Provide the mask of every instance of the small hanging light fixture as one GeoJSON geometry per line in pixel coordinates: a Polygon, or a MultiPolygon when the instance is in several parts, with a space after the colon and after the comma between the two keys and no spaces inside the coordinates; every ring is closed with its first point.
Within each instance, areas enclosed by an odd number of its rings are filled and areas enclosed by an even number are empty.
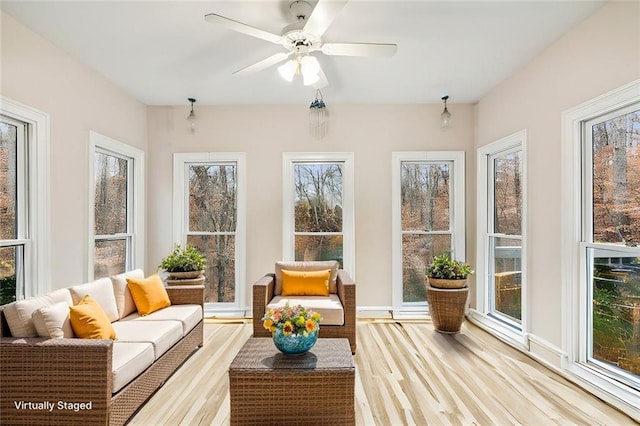
{"type": "Polygon", "coordinates": [[[188,128],[192,133],[195,132],[196,126],[196,116],[194,112],[194,104],[197,100],[194,98],[188,98],[188,102],[189,101],[191,105],[191,109],[189,114],[187,118],[187,124],[188,128]]]}
{"type": "Polygon", "coordinates": [[[319,89],[318,88],[314,101],[310,104],[309,111],[309,121],[311,134],[318,139],[324,138],[327,134],[328,127],[327,120],[327,114],[326,105],[319,89]]]}
{"type": "Polygon", "coordinates": [[[444,109],[440,116],[442,127],[445,128],[449,127],[450,122],[451,118],[451,113],[448,111],[447,106],[447,101],[449,97],[450,96],[446,95],[441,98],[443,100],[444,104],[444,109]]]}

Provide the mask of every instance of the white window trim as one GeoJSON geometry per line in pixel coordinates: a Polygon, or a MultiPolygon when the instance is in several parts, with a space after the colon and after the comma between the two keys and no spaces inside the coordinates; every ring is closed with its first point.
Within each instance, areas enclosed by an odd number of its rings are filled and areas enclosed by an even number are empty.
{"type": "Polygon", "coordinates": [[[29,213],[28,211],[29,239],[33,242],[25,255],[30,257],[30,266],[25,272],[25,297],[30,297],[48,293],[51,289],[51,253],[50,212],[50,118],[48,114],[7,98],[0,96],[0,113],[13,119],[21,121],[27,124],[29,137],[28,162],[28,178],[29,182],[28,195],[29,213]]]}
{"type": "Polygon", "coordinates": [[[583,174],[582,165],[583,160],[581,148],[582,141],[583,123],[591,119],[611,112],[640,101],[640,79],[581,104],[562,113],[562,213],[562,255],[561,259],[562,287],[562,347],[565,352],[562,362],[561,368],[593,393],[637,419],[640,417],[640,392],[619,383],[581,362],[581,357],[586,350],[584,346],[587,334],[585,321],[581,320],[585,314],[588,294],[583,282],[586,265],[580,251],[585,249],[582,240],[582,200],[583,196],[582,181],[583,174]]]}
{"type": "Polygon", "coordinates": [[[133,191],[132,200],[132,210],[129,214],[133,221],[130,226],[131,240],[131,264],[129,269],[144,269],[145,251],[145,176],[144,151],[96,132],[90,130],[89,139],[90,144],[88,165],[89,187],[88,220],[87,257],[85,274],[87,281],[92,281],[94,277],[94,263],[95,241],[94,227],[95,223],[95,205],[94,158],[96,152],[105,151],[111,152],[118,156],[125,156],[133,161],[132,187],[133,191]]]}
{"type": "Polygon", "coordinates": [[[525,349],[528,344],[527,330],[528,326],[527,252],[527,134],[526,130],[521,130],[477,149],[477,202],[476,275],[476,308],[469,311],[472,318],[486,328],[512,344],[525,349]],[[496,154],[515,150],[522,151],[522,214],[521,235],[522,239],[521,266],[522,271],[521,284],[521,323],[519,328],[513,326],[490,315],[491,301],[489,293],[491,289],[488,281],[489,263],[489,227],[493,219],[489,215],[490,203],[489,178],[493,179],[488,164],[488,158],[496,154]]]}
{"type": "Polygon", "coordinates": [[[401,163],[407,161],[442,161],[453,162],[453,168],[451,172],[451,186],[453,190],[453,196],[450,201],[453,207],[450,219],[454,257],[460,261],[466,261],[465,190],[465,151],[407,151],[405,152],[392,152],[392,305],[395,317],[416,313],[423,314],[427,312],[427,303],[420,306],[414,304],[408,305],[403,302],[402,262],[402,235],[401,212],[401,163]]]}
{"type": "Polygon", "coordinates": [[[284,152],[283,157],[283,220],[282,224],[283,234],[283,244],[282,260],[294,260],[295,256],[294,243],[294,209],[295,191],[292,183],[294,179],[294,164],[300,162],[344,162],[343,177],[343,192],[342,196],[343,206],[343,268],[355,280],[356,273],[355,268],[355,211],[354,204],[355,200],[354,181],[354,153],[345,152],[341,153],[301,152],[284,152]]]}
{"type": "Polygon", "coordinates": [[[174,153],[173,158],[173,245],[179,244],[185,248],[187,241],[188,221],[187,208],[190,194],[186,191],[187,173],[185,166],[191,163],[209,164],[214,163],[236,163],[236,193],[237,211],[235,241],[235,303],[205,303],[205,313],[209,314],[221,312],[233,314],[247,311],[245,296],[246,244],[246,154],[242,152],[198,152],[196,153],[174,153]]]}

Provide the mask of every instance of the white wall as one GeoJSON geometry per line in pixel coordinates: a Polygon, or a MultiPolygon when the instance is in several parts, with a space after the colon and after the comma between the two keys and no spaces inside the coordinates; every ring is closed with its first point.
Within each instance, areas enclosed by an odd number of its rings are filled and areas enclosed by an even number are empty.
{"type": "Polygon", "coordinates": [[[522,69],[489,93],[477,104],[477,131],[476,148],[523,129],[527,129],[528,145],[527,159],[528,181],[528,275],[530,310],[529,325],[533,334],[560,348],[561,344],[561,227],[561,165],[560,157],[561,135],[561,113],[565,110],[634,80],[640,78],[640,2],[612,2],[581,23],[522,69]]]}
{"type": "MultiPolygon", "coordinates": [[[[322,140],[314,140],[309,133],[308,105],[275,106],[195,107],[198,120],[196,134],[189,133],[186,124],[189,107],[148,107],[149,122],[148,249],[147,265],[152,269],[172,248],[172,155],[176,152],[242,151],[247,153],[247,241],[246,306],[250,306],[251,284],[273,268],[274,263],[282,258],[282,152],[355,152],[356,263],[357,301],[358,306],[391,306],[391,151],[416,150],[463,150],[473,156],[473,108],[469,105],[449,105],[456,122],[450,129],[441,129],[439,119],[443,105],[383,106],[331,105],[331,99],[326,99],[330,115],[329,136],[322,140]]],[[[474,259],[475,235],[474,212],[468,209],[467,219],[468,227],[467,258],[474,259]]],[[[475,198],[474,193],[475,159],[467,158],[468,193],[467,204],[473,209],[475,198]]],[[[309,103],[315,94],[309,90],[309,103]]]]}
{"type": "Polygon", "coordinates": [[[146,122],[146,107],[98,74],[76,61],[67,54],[5,13],[1,13],[1,78],[0,95],[39,110],[50,115],[50,139],[51,153],[50,180],[51,212],[51,280],[53,289],[83,282],[85,278],[87,242],[88,162],[89,131],[92,130],[146,151],[147,145],[146,122]]]}

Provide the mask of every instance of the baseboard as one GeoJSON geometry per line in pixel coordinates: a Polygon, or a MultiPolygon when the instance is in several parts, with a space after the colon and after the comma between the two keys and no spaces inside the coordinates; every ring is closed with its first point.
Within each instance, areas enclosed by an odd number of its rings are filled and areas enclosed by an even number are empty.
{"type": "Polygon", "coordinates": [[[357,318],[379,318],[388,319],[393,317],[393,311],[392,307],[388,306],[357,306],[356,309],[356,314],[357,318]]]}

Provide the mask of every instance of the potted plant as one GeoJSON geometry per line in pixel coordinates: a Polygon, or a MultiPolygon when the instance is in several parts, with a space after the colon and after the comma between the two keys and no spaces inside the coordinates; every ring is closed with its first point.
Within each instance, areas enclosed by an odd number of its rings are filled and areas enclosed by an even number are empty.
{"type": "Polygon", "coordinates": [[[459,333],[464,317],[469,289],[467,285],[467,278],[474,272],[468,264],[451,259],[446,253],[435,257],[426,270],[426,279],[427,299],[429,306],[429,312],[436,331],[449,334],[459,333]]]}
{"type": "Polygon", "coordinates": [[[278,307],[268,310],[262,319],[264,328],[272,332],[273,341],[277,349],[286,354],[298,354],[306,352],[315,344],[318,337],[319,325],[322,318],[320,314],[302,306],[303,305],[292,306],[287,302],[284,307],[278,307]]]}
{"type": "Polygon", "coordinates": [[[196,247],[189,245],[183,249],[178,243],[173,251],[161,261],[159,267],[165,270],[169,273],[169,277],[173,279],[191,279],[198,278],[203,275],[206,262],[206,258],[202,254],[196,247]]]}
{"type": "Polygon", "coordinates": [[[451,259],[445,252],[442,255],[436,256],[426,270],[426,275],[429,283],[432,287],[443,288],[462,288],[466,286],[468,276],[474,273],[470,266],[466,263],[451,259]]]}

